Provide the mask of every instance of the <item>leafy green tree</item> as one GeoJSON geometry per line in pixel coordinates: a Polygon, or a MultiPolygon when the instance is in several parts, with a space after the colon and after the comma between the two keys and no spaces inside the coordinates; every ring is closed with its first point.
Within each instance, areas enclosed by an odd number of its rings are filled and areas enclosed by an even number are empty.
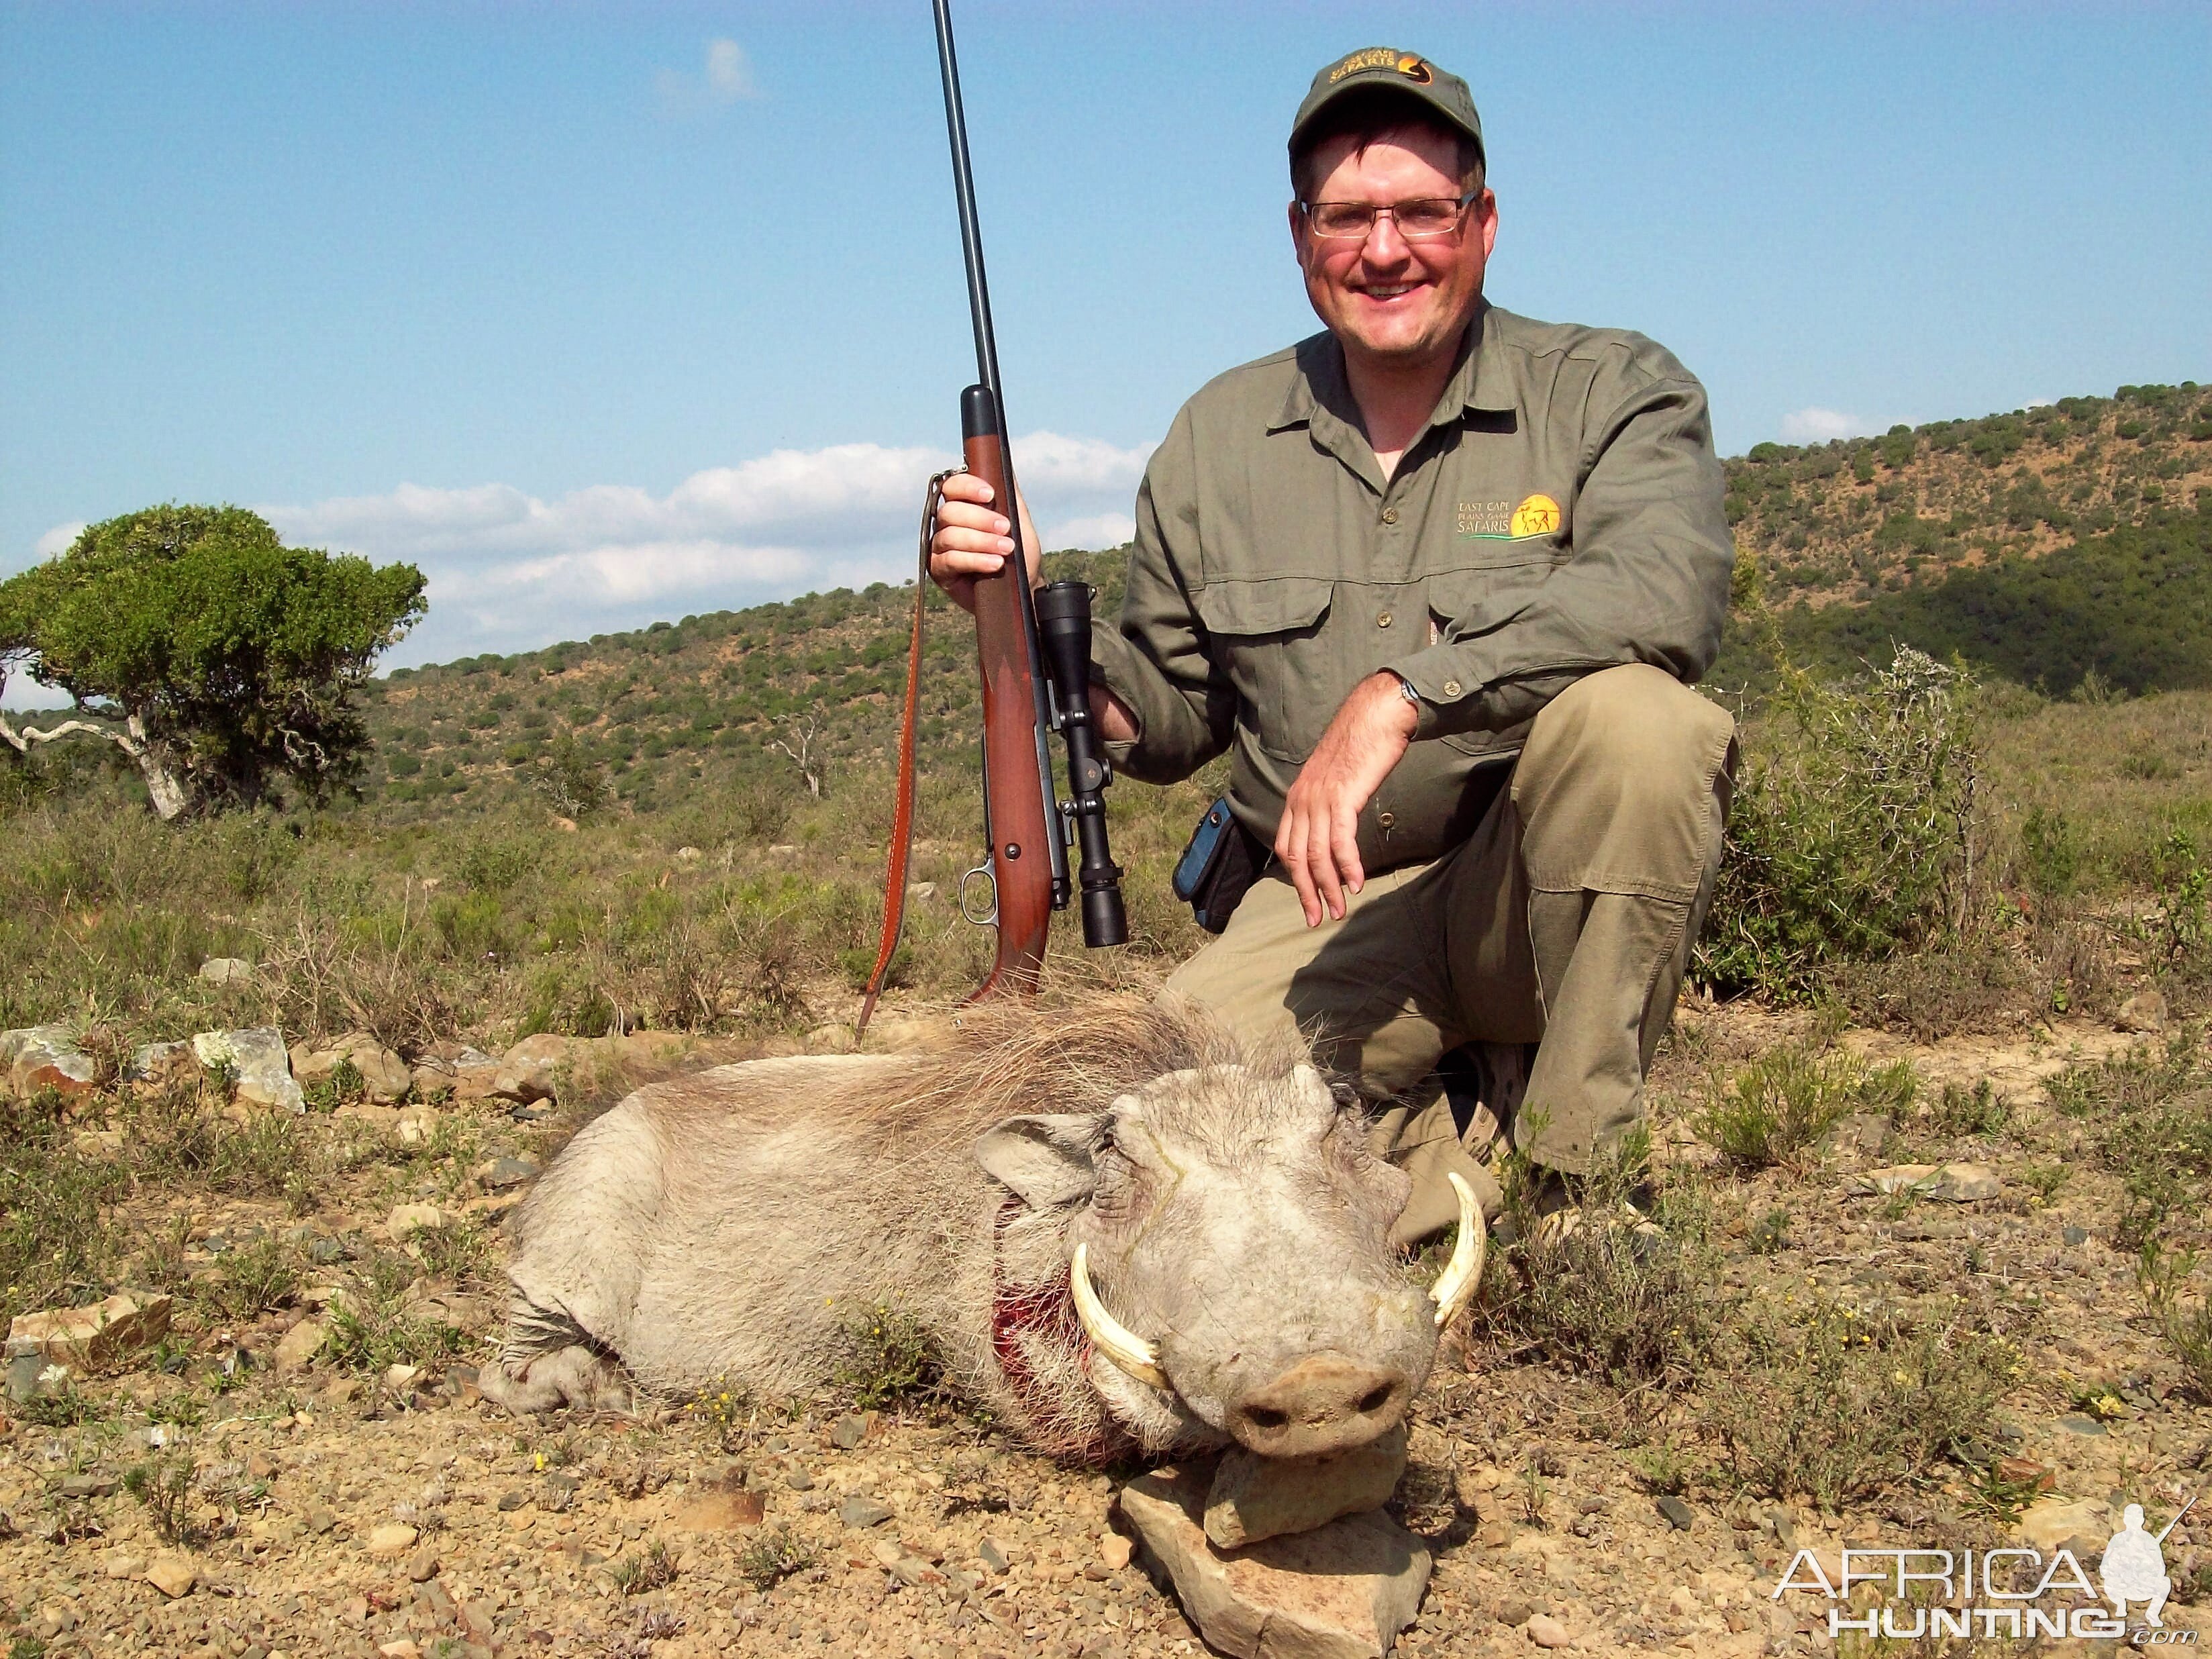
{"type": "Polygon", "coordinates": [[[246,508],[163,505],[89,526],[62,556],[0,583],[0,687],[15,670],[71,696],[72,714],[50,729],[15,728],[0,714],[0,738],[23,755],[34,744],[78,733],[112,743],[137,766],[161,818],[267,799],[280,775],[317,802],[356,783],[369,742],[356,696],[374,660],[424,614],[424,577],[410,564],[376,567],[362,557],[284,546],[266,521],[246,508]]]}

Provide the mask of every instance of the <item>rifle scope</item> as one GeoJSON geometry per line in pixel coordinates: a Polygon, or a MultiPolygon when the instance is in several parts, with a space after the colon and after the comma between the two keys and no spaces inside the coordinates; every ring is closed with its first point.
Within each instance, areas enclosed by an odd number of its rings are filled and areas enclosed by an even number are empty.
{"type": "Polygon", "coordinates": [[[1112,780],[1111,769],[1100,753],[1089,703],[1092,588],[1082,580],[1062,580],[1046,584],[1035,593],[1036,613],[1060,732],[1066,750],[1071,799],[1059,805],[1063,821],[1071,826],[1080,852],[1079,878],[1085,945],[1093,948],[1126,944],[1127,927],[1118,867],[1110,856],[1103,791],[1112,780]]]}

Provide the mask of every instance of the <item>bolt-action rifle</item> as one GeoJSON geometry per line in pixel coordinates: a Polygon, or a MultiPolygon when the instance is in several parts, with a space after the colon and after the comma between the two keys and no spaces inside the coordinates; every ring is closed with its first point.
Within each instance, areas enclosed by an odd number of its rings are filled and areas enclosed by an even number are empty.
{"type": "MultiPolygon", "coordinates": [[[[1006,430],[948,0],[933,0],[941,73],[979,376],[960,396],[963,468],[991,486],[994,505],[1008,518],[1015,549],[999,571],[974,578],[973,596],[981,680],[986,858],[962,880],[963,912],[998,929],[994,965],[968,1000],[1037,988],[1052,910],[1066,908],[1079,885],[1085,944],[1094,948],[1125,943],[1127,932],[1117,867],[1111,860],[1102,792],[1112,780],[1090,717],[1091,587],[1080,581],[1053,581],[1031,592],[1006,430]],[[1059,732],[1068,757],[1069,799],[1058,800],[1048,742],[1059,732]],[[980,878],[988,881],[992,902],[981,915],[969,908],[969,887],[980,878]],[[1073,881],[1068,864],[1071,844],[1080,854],[1073,881]]],[[[929,550],[944,477],[933,478],[921,519],[921,548],[882,939],[858,1024],[864,1030],[896,950],[902,923],[914,805],[915,741],[929,550]]]]}

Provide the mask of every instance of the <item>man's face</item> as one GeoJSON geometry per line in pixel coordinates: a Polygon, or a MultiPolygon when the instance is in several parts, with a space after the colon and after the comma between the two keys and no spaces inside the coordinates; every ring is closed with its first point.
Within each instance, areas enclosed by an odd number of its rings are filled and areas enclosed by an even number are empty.
{"type": "MultiPolygon", "coordinates": [[[[1498,228],[1494,197],[1486,189],[1449,236],[1409,241],[1399,234],[1394,220],[1378,216],[1364,240],[1315,236],[1295,203],[1289,212],[1294,242],[1313,309],[1342,343],[1348,356],[1382,368],[1417,368],[1452,352],[1480,305],[1483,273],[1498,228]]],[[[1358,138],[1350,135],[1325,143],[1311,157],[1315,200],[1357,202],[1384,206],[1420,198],[1456,198],[1462,191],[1455,143],[1440,132],[1414,126],[1379,138],[1360,150],[1358,138]]]]}

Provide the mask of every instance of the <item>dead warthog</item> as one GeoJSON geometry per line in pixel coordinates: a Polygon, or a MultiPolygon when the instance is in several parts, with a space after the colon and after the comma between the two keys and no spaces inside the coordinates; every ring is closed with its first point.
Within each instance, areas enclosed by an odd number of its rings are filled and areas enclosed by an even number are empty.
{"type": "Polygon", "coordinates": [[[1484,1231],[1466,1193],[1458,1251],[1431,1292],[1413,1283],[1384,1236],[1409,1193],[1407,1176],[1367,1152],[1363,1111],[1295,1054],[1245,1055],[1197,1012],[1128,1000],[1071,1011],[1001,1003],[968,1012],[954,1047],[927,1055],[790,1058],[738,1064],[644,1088],[577,1134],[512,1218],[512,1318],[502,1355],[480,1378],[484,1394],[517,1411],[612,1405],[628,1397],[623,1371],[648,1390],[680,1395],[720,1382],[773,1400],[817,1388],[833,1372],[855,1315],[887,1303],[920,1321],[956,1386],[1042,1450],[1085,1461],[1239,1443],[1265,1455],[1295,1455],[1359,1445],[1400,1423],[1434,1359],[1438,1330],[1476,1287],[1484,1231]]]}

